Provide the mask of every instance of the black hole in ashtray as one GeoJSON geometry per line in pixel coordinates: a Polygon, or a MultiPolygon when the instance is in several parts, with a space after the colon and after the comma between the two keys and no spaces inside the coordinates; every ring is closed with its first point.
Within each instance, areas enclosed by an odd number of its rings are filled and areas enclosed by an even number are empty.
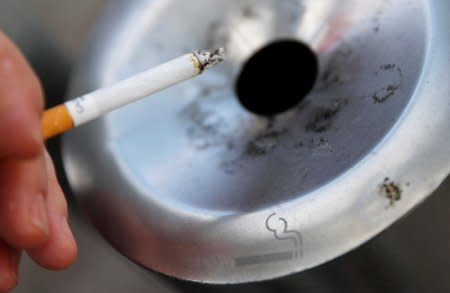
{"type": "Polygon", "coordinates": [[[317,78],[318,72],[318,62],[315,53],[306,45],[300,42],[292,40],[284,40],[271,43],[257,52],[245,63],[236,83],[236,92],[242,105],[249,111],[259,115],[268,116],[272,116],[287,111],[299,104],[303,99],[312,89],[317,78]]]}

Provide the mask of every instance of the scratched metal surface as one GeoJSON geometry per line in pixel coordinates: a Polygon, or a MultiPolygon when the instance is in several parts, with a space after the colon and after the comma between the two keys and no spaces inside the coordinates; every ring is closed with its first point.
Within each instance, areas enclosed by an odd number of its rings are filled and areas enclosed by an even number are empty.
{"type": "MultiPolygon", "coordinates": [[[[286,278],[256,284],[233,286],[208,286],[168,280],[177,287],[155,285],[153,275],[119,257],[95,232],[72,205],[72,220],[76,234],[80,243],[80,258],[75,267],[65,272],[59,273],[48,272],[35,266],[26,258],[21,269],[22,273],[21,285],[15,292],[146,292],[247,292],[273,292],[277,291],[292,292],[304,291],[309,292],[450,292],[450,282],[447,277],[450,260],[448,249],[450,245],[450,220],[448,211],[450,188],[450,180],[447,180],[437,192],[414,212],[362,247],[340,258],[318,268],[286,278]]],[[[67,36],[71,31],[63,19],[55,20],[55,6],[50,6],[54,1],[3,1],[0,5],[0,28],[12,35],[31,60],[46,87],[47,97],[53,103],[60,102],[65,90],[70,69],[86,32],[82,31],[75,35],[67,36]],[[36,11],[42,14],[44,21],[23,15],[36,11]],[[68,50],[67,39],[71,39],[73,44],[68,50]],[[16,14],[21,16],[20,21],[11,17],[16,14]],[[29,6],[33,2],[37,6],[29,6]],[[42,26],[36,24],[47,23],[42,26]]],[[[73,14],[73,18],[78,18],[72,23],[76,27],[91,20],[82,18],[84,13],[73,14]]],[[[89,11],[100,1],[77,1],[89,11]]],[[[62,14],[72,14],[65,7],[68,1],[57,1],[58,7],[62,14]]],[[[53,151],[58,156],[58,143],[52,143],[53,151]]]]}

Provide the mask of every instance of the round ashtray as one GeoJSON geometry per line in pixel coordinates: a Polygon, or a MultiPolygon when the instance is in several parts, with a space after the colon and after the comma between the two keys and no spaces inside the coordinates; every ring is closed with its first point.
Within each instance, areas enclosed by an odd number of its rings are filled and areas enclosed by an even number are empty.
{"type": "MultiPolygon", "coordinates": [[[[446,0],[410,0],[370,1],[362,0],[285,1],[173,0],[111,2],[95,29],[72,82],[71,97],[105,86],[185,53],[202,48],[226,47],[228,54],[228,61],[201,76],[107,115],[66,135],[63,140],[63,157],[69,181],[81,206],[105,238],[122,253],[142,266],[182,279],[211,283],[239,283],[274,278],[311,268],[334,258],[360,245],[400,218],[422,201],[443,181],[450,171],[450,105],[449,100],[450,2],[446,0]],[[287,90],[303,92],[304,99],[279,109],[282,113],[268,117],[251,113],[242,106],[239,81],[256,55],[271,46],[296,43],[311,49],[318,62],[317,73],[303,76],[303,63],[293,62],[296,53],[279,50],[274,56],[298,81],[298,86],[287,90]],[[300,85],[310,77],[312,90],[300,85]]],[[[262,76],[284,74],[271,65],[254,71],[262,76]]],[[[247,89],[254,90],[267,85],[269,79],[255,80],[247,89]]],[[[285,96],[282,88],[269,94],[271,98],[281,101],[285,96]]],[[[256,96],[250,104],[259,107],[268,94],[260,90],[261,104],[256,96]]]]}

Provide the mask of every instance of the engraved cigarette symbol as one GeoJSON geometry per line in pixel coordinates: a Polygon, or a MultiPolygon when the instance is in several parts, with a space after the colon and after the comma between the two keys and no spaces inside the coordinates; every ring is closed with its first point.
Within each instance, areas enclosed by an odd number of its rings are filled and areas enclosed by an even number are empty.
{"type": "Polygon", "coordinates": [[[275,263],[280,262],[291,261],[294,259],[302,258],[303,254],[303,240],[300,232],[293,230],[289,230],[289,225],[287,219],[280,217],[276,217],[276,213],[272,213],[265,221],[265,228],[273,234],[275,240],[288,244],[286,245],[281,245],[281,243],[278,251],[266,252],[265,253],[242,256],[235,258],[235,266],[242,267],[275,263]],[[286,250],[285,251],[286,246],[291,246],[286,250]]]}
{"type": "Polygon", "coordinates": [[[288,221],[284,218],[280,217],[276,217],[276,213],[272,213],[266,220],[265,224],[268,231],[272,232],[276,240],[283,241],[288,241],[292,243],[293,247],[293,255],[295,258],[302,257],[302,237],[300,232],[293,230],[289,230],[288,221]]]}

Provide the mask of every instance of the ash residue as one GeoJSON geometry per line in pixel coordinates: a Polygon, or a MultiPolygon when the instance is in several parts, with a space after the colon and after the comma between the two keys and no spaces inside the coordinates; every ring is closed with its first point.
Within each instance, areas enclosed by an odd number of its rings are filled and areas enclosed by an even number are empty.
{"type": "Polygon", "coordinates": [[[329,142],[329,140],[328,139],[324,137],[320,137],[318,141],[317,142],[313,140],[314,141],[312,141],[315,146],[318,147],[328,146],[329,142]]]}
{"type": "Polygon", "coordinates": [[[274,150],[278,145],[280,137],[287,133],[287,129],[283,129],[281,130],[272,130],[263,133],[257,136],[253,140],[249,141],[244,151],[244,155],[251,157],[256,157],[265,155],[270,152],[274,150]]]}
{"type": "Polygon", "coordinates": [[[283,123],[273,118],[269,118],[262,122],[265,123],[265,127],[259,132],[242,143],[235,141],[233,143],[229,144],[227,149],[233,153],[238,153],[237,156],[229,157],[229,154],[225,156],[219,167],[227,174],[232,175],[245,166],[247,161],[262,158],[265,156],[270,154],[278,148],[282,139],[287,135],[289,135],[289,130],[283,126],[283,123]]]}
{"type": "Polygon", "coordinates": [[[373,26],[373,30],[376,34],[377,33],[380,31],[381,25],[381,19],[383,12],[380,8],[376,13],[374,17],[372,19],[373,26]]]}
{"type": "Polygon", "coordinates": [[[341,48],[332,54],[330,59],[327,63],[323,72],[320,77],[319,82],[319,88],[328,88],[339,84],[344,82],[344,78],[341,75],[343,71],[342,69],[347,65],[348,61],[353,54],[353,50],[350,48],[341,48]]]}
{"type": "Polygon", "coordinates": [[[330,84],[339,83],[341,79],[340,78],[339,74],[338,74],[331,69],[329,67],[323,74],[321,77],[321,81],[324,83],[329,85],[330,84]]]}
{"type": "Polygon", "coordinates": [[[381,69],[385,71],[393,70],[393,69],[397,68],[397,65],[395,64],[385,64],[381,66],[381,69]]]}
{"type": "Polygon", "coordinates": [[[328,138],[324,137],[321,137],[317,138],[313,138],[310,140],[309,147],[311,151],[311,156],[313,157],[317,157],[328,156],[334,152],[334,150],[329,141],[328,138]]]}
{"type": "Polygon", "coordinates": [[[403,80],[403,73],[400,67],[396,64],[385,64],[381,66],[380,65],[380,69],[384,71],[391,72],[397,72],[398,74],[398,82],[396,82],[392,83],[385,87],[381,88],[377,90],[373,93],[372,98],[375,104],[381,104],[387,101],[395,95],[397,94],[398,90],[400,90],[402,86],[403,80]]]}
{"type": "Polygon", "coordinates": [[[307,124],[305,128],[308,132],[322,133],[328,131],[332,126],[333,122],[340,111],[343,105],[348,103],[344,100],[337,100],[332,103],[332,105],[328,107],[321,107],[317,109],[312,117],[307,124]]]}
{"type": "Polygon", "coordinates": [[[306,130],[310,132],[314,132],[319,133],[327,131],[331,126],[333,121],[339,110],[338,109],[330,108],[320,108],[315,114],[313,118],[306,126],[306,130]]]}
{"type": "Polygon", "coordinates": [[[400,201],[401,199],[402,194],[402,190],[400,186],[389,178],[385,178],[385,179],[381,185],[380,184],[379,191],[380,195],[389,200],[389,202],[390,206],[394,206],[396,202],[400,201]]]}
{"type": "Polygon", "coordinates": [[[392,84],[384,88],[382,88],[375,92],[372,97],[373,101],[377,104],[386,102],[388,100],[395,95],[400,88],[401,87],[400,84],[392,84]]]}
{"type": "Polygon", "coordinates": [[[187,117],[190,124],[187,129],[187,134],[195,148],[202,150],[210,147],[222,145],[226,142],[229,125],[226,123],[225,119],[212,110],[202,106],[199,102],[194,102],[183,111],[183,115],[187,117]]]}

